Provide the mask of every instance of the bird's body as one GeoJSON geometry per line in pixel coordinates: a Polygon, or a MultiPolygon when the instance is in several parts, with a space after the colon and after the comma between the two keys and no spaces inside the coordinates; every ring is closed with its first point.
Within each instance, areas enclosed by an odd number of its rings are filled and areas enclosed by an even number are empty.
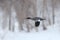
{"type": "Polygon", "coordinates": [[[35,27],[38,27],[40,25],[40,21],[36,21],[35,23],[35,27]]]}

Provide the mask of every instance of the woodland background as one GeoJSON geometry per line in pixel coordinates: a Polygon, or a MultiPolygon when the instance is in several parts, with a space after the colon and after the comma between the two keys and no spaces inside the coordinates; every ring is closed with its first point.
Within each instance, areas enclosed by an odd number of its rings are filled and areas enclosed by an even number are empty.
{"type": "Polygon", "coordinates": [[[0,40],[60,40],[60,0],[0,0],[0,40]],[[30,20],[26,20],[27,17],[40,17],[45,19],[47,20],[41,21],[41,23],[40,25],[37,29],[34,25],[34,21],[30,20]],[[46,28],[46,30],[43,29],[46,28]],[[39,32],[36,32],[37,31],[39,32]]]}

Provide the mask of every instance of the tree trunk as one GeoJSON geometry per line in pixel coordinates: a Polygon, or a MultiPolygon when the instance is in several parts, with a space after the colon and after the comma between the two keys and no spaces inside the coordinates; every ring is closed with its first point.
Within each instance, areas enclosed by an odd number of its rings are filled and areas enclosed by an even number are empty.
{"type": "Polygon", "coordinates": [[[53,24],[55,24],[55,12],[56,0],[52,0],[52,15],[53,19],[52,17],[53,21],[53,24]]]}
{"type": "MultiPolygon", "coordinates": [[[[3,29],[5,29],[7,24],[7,20],[8,14],[10,18],[11,16],[11,2],[8,0],[3,0],[1,4],[2,9],[4,10],[3,19],[3,29]]],[[[10,27],[12,26],[9,24],[9,28],[10,30],[11,28],[10,27]]],[[[9,18],[9,23],[10,23],[11,20],[9,18]]]]}
{"type": "MultiPolygon", "coordinates": [[[[43,0],[43,6],[42,13],[42,17],[45,18],[47,16],[45,16],[46,4],[46,0],[43,0]]],[[[47,30],[46,29],[45,21],[42,22],[43,28],[43,30],[47,30]]]]}

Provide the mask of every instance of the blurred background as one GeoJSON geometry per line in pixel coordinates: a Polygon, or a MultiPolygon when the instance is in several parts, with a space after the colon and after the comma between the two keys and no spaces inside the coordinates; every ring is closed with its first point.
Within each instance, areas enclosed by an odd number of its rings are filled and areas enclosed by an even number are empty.
{"type": "Polygon", "coordinates": [[[4,30],[6,30],[6,29],[13,32],[16,31],[20,31],[18,32],[24,31],[28,32],[33,31],[37,31],[35,30],[41,31],[39,30],[44,30],[44,28],[48,29],[48,27],[55,24],[59,24],[60,22],[60,0],[0,0],[0,28],[4,30]],[[34,22],[30,20],[28,20],[24,19],[28,17],[39,17],[47,19],[46,20],[41,22],[40,27],[39,25],[38,29],[35,28],[34,23],[34,22]]]}

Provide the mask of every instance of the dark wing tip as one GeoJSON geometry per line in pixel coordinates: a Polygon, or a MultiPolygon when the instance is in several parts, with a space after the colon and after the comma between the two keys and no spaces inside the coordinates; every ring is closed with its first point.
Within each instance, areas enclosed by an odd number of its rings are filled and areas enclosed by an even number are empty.
{"type": "Polygon", "coordinates": [[[40,19],[42,21],[47,19],[40,19]]]}
{"type": "Polygon", "coordinates": [[[27,17],[26,19],[31,19],[31,17],[27,17]]]}

